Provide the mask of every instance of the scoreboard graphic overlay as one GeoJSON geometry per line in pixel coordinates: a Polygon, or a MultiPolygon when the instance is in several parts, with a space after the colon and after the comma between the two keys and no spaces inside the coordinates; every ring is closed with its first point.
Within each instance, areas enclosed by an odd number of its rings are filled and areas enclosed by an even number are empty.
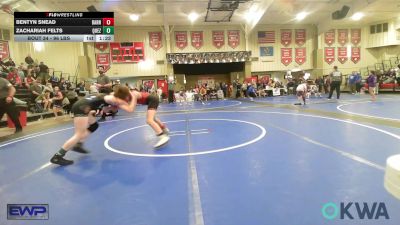
{"type": "Polygon", "coordinates": [[[18,42],[114,42],[114,12],[15,12],[14,17],[14,40],[18,42]]]}

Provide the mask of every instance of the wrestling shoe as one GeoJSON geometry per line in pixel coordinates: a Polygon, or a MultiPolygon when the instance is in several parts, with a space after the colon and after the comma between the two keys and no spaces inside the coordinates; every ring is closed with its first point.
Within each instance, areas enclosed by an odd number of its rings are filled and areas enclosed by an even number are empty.
{"type": "Polygon", "coordinates": [[[75,145],[71,150],[76,152],[84,154],[87,154],[91,151],[88,151],[88,150],[84,148],[82,143],[79,143],[75,145]]]}
{"type": "Polygon", "coordinates": [[[159,135],[159,140],[154,146],[154,148],[158,148],[164,145],[169,141],[170,137],[168,135],[164,134],[163,133],[160,137],[159,135]]]}
{"type": "Polygon", "coordinates": [[[68,160],[64,159],[61,155],[57,155],[57,154],[53,156],[50,161],[51,163],[61,165],[59,166],[64,166],[68,165],[73,164],[73,161],[72,160],[68,160]]]}

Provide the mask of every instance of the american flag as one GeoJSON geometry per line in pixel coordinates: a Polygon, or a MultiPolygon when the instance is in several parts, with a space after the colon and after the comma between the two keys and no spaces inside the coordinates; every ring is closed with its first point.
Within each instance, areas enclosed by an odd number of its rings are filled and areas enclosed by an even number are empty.
{"type": "Polygon", "coordinates": [[[271,43],[275,43],[275,31],[258,31],[258,43],[260,44],[271,43]]]}

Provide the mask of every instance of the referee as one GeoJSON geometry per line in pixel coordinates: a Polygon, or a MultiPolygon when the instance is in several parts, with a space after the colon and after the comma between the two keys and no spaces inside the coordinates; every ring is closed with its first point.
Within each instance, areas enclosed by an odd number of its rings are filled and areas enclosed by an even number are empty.
{"type": "Polygon", "coordinates": [[[15,125],[16,129],[15,133],[21,132],[22,131],[22,127],[19,120],[19,112],[14,101],[13,102],[13,97],[16,91],[9,81],[3,78],[0,78],[0,119],[2,118],[5,113],[6,113],[15,125]]]}

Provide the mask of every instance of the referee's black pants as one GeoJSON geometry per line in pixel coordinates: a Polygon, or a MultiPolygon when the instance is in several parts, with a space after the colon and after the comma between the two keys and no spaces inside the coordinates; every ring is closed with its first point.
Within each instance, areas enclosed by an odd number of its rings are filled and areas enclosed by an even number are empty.
{"type": "Polygon", "coordinates": [[[11,103],[7,103],[5,98],[1,98],[3,99],[0,99],[0,119],[2,118],[5,113],[6,113],[14,124],[17,132],[22,130],[22,127],[19,120],[19,111],[16,105],[13,101],[11,103]]]}
{"type": "Polygon", "coordinates": [[[340,97],[340,90],[341,82],[339,81],[332,81],[330,86],[330,90],[329,97],[327,98],[331,98],[333,94],[333,91],[336,90],[337,98],[338,100],[340,97]]]}

